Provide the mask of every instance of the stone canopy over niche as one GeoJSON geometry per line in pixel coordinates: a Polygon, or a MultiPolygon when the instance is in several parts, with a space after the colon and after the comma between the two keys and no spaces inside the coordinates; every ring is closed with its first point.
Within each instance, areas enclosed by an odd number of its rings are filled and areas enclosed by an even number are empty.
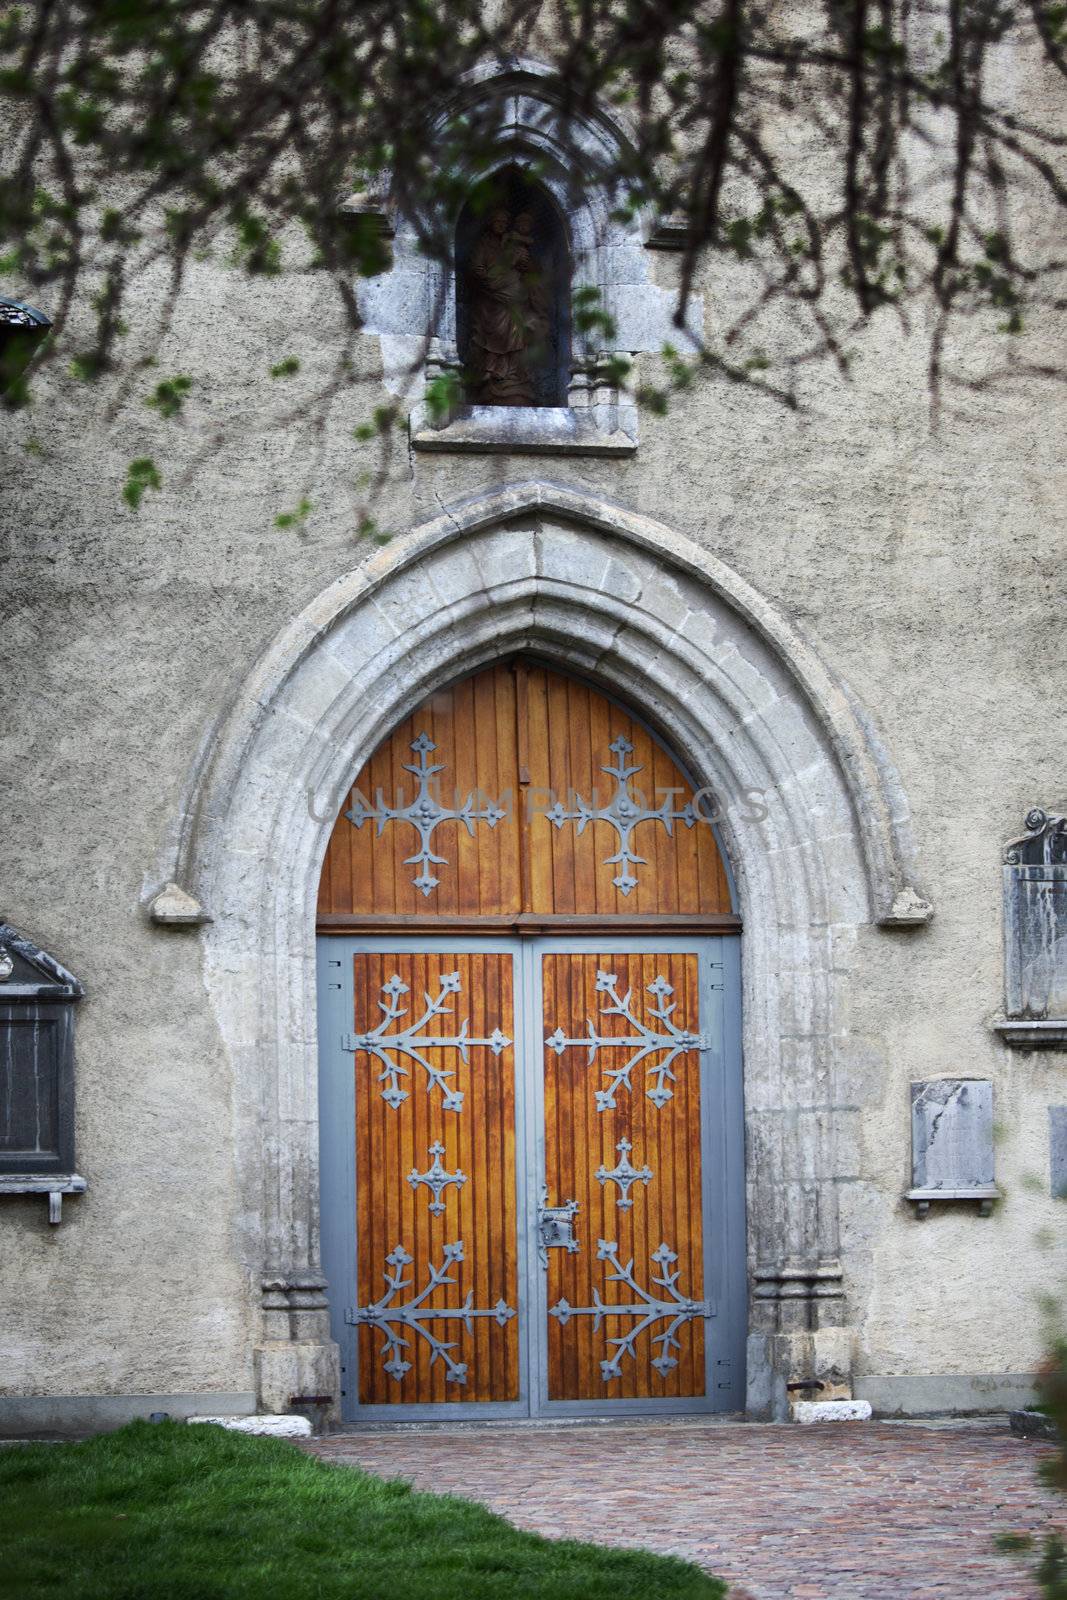
{"type": "Polygon", "coordinates": [[[674,327],[675,294],[650,282],[648,245],[663,245],[646,220],[621,221],[623,195],[592,184],[575,200],[568,178],[578,160],[586,173],[615,167],[627,136],[605,113],[572,118],[565,131],[557,91],[549,70],[534,62],[521,61],[472,73],[440,121],[496,102],[500,113],[498,166],[479,178],[479,192],[495,179],[505,188],[526,190],[530,204],[507,206],[512,250],[522,246],[523,213],[532,214],[533,253],[551,275],[553,310],[550,345],[558,367],[551,375],[547,361],[532,404],[465,392],[464,375],[471,354],[468,268],[487,219],[461,207],[453,223],[457,247],[451,268],[423,255],[414,221],[401,215],[387,219],[394,232],[392,269],[356,286],[365,334],[379,338],[385,386],[395,395],[414,398],[409,423],[415,449],[496,453],[631,455],[638,445],[637,408],[616,381],[619,361],[672,344],[685,351],[703,334],[704,307],[700,295],[690,297],[686,329],[674,327]],[[611,334],[600,325],[587,331],[565,327],[564,306],[583,294],[610,319],[611,334]],[[463,401],[442,416],[424,402],[427,382],[447,374],[453,376],[463,401]],[[560,280],[565,257],[569,271],[569,297],[560,280]]]}

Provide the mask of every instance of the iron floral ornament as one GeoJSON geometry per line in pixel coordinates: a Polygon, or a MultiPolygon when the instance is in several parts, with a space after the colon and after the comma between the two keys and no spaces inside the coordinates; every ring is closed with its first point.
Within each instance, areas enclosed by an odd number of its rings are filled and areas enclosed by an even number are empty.
{"type": "Polygon", "coordinates": [[[410,1301],[398,1302],[396,1298],[402,1290],[412,1287],[413,1280],[403,1278],[404,1268],[414,1260],[399,1244],[386,1258],[387,1271],[383,1273],[387,1286],[386,1293],[374,1304],[346,1311],[345,1319],[348,1324],[373,1326],[381,1331],[385,1341],[381,1349],[384,1370],[398,1383],[412,1367],[404,1354],[412,1344],[405,1331],[418,1336],[430,1346],[430,1366],[440,1359],[446,1368],[446,1380],[462,1385],[467,1382],[468,1366],[452,1357],[458,1342],[441,1340],[423,1324],[434,1321],[460,1321],[468,1334],[472,1333],[475,1319],[492,1317],[501,1328],[517,1314],[501,1297],[493,1308],[475,1308],[473,1290],[469,1290],[462,1305],[454,1308],[427,1307],[424,1302],[440,1286],[457,1282],[447,1269],[464,1259],[463,1240],[444,1245],[441,1267],[428,1263],[429,1281],[410,1301]]]}
{"type": "Polygon", "coordinates": [[[424,731],[409,746],[418,759],[416,763],[404,763],[404,770],[413,774],[419,783],[416,797],[410,804],[391,807],[386,804],[381,788],[377,789],[375,805],[369,808],[361,797],[343,814],[359,830],[367,820],[376,822],[376,835],[380,836],[389,822],[406,822],[416,829],[420,842],[420,849],[404,862],[421,868],[411,882],[427,898],[440,881],[430,870],[432,866],[448,864],[447,857],[435,853],[432,847],[433,836],[439,824],[449,821],[461,822],[473,837],[476,822],[483,822],[492,828],[507,815],[505,809],[491,800],[478,806],[474,792],[468,795],[462,806],[455,808],[443,807],[430,791],[431,780],[445,769],[444,764],[430,764],[427,758],[437,747],[424,731]]]}
{"type": "Polygon", "coordinates": [[[616,758],[615,763],[602,767],[602,771],[614,779],[615,789],[607,804],[601,807],[587,800],[580,795],[574,795],[575,811],[567,810],[559,801],[544,814],[559,831],[567,821],[577,822],[577,832],[580,836],[590,823],[605,822],[615,829],[619,845],[617,853],[605,859],[604,865],[617,865],[620,870],[611,881],[626,897],[638,883],[633,867],[648,863],[631,849],[631,837],[635,828],[647,821],[658,821],[671,837],[674,821],[682,822],[686,828],[693,828],[698,818],[692,802],[688,802],[680,809],[673,809],[669,794],[658,808],[645,808],[630,791],[630,780],[643,769],[642,764],[626,765],[623,759],[634,751],[632,743],[620,735],[608,747],[616,758]]]}
{"type": "Polygon", "coordinates": [[[452,1014],[446,1002],[448,995],[461,992],[462,986],[459,972],[440,975],[437,997],[424,992],[424,1011],[417,1021],[392,1033],[388,1031],[392,1024],[408,1014],[400,999],[410,988],[395,973],[380,990],[386,999],[377,1003],[384,1017],[376,1028],[362,1034],[346,1033],[342,1038],[342,1048],[349,1052],[365,1052],[378,1059],[384,1066],[378,1081],[387,1083],[381,1098],[395,1110],[409,1097],[399,1080],[411,1074],[398,1058],[403,1056],[422,1067],[427,1076],[427,1093],[437,1088],[441,1093],[443,1109],[459,1113],[463,1109],[463,1093],[447,1082],[455,1075],[430,1059],[429,1052],[444,1049],[455,1049],[466,1066],[472,1047],[486,1047],[498,1056],[513,1042],[496,1027],[489,1037],[471,1037],[468,1032],[469,1019],[465,1017],[457,1032],[452,1034],[428,1034],[421,1032],[435,1017],[452,1014]]]}
{"type": "Polygon", "coordinates": [[[563,1298],[549,1312],[563,1328],[575,1316],[592,1316],[596,1332],[606,1317],[635,1319],[635,1325],[622,1336],[607,1339],[608,1344],[616,1346],[614,1354],[600,1362],[602,1381],[607,1382],[620,1376],[624,1357],[635,1358],[635,1342],[645,1332],[666,1320],[669,1325],[652,1339],[662,1348],[651,1364],[662,1376],[679,1364],[673,1352],[682,1348],[676,1334],[685,1323],[712,1316],[711,1304],[686,1298],[678,1289],[679,1271],[672,1267],[678,1256],[663,1242],[649,1259],[661,1268],[660,1274],[652,1274],[651,1282],[661,1294],[640,1284],[633,1276],[633,1259],[624,1266],[620,1265],[617,1242],[599,1240],[596,1259],[608,1262],[613,1270],[607,1273],[606,1282],[620,1282],[633,1293],[632,1302],[604,1302],[598,1289],[594,1289],[592,1307],[573,1307],[563,1298]]]}
{"type": "Polygon", "coordinates": [[[593,1066],[601,1049],[633,1052],[620,1067],[602,1067],[610,1087],[595,1092],[597,1112],[616,1108],[616,1096],[621,1087],[632,1093],[631,1073],[633,1069],[653,1057],[659,1057],[646,1067],[646,1075],[655,1080],[645,1093],[658,1109],[674,1096],[668,1084],[676,1081],[673,1064],[680,1055],[709,1047],[705,1036],[678,1028],[671,1019],[677,1005],[671,998],[674,989],[661,974],[646,989],[660,1003],[649,1008],[648,1015],[663,1025],[658,1030],[633,1014],[633,990],[620,997],[617,992],[618,975],[597,971],[596,990],[609,996],[609,1002],[601,1007],[600,1016],[623,1016],[636,1032],[626,1035],[606,1035],[598,1032],[592,1019],[587,1019],[588,1032],[584,1037],[570,1038],[559,1027],[545,1039],[545,1044],[559,1055],[570,1046],[586,1046],[588,1051],[587,1065],[593,1066]]]}

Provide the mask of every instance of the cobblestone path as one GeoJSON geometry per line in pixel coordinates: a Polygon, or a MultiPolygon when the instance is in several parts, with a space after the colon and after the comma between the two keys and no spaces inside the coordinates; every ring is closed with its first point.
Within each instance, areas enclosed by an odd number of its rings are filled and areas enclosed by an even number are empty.
{"type": "Polygon", "coordinates": [[[679,1421],[552,1427],[464,1429],[347,1433],[316,1441],[307,1447],[322,1458],[409,1480],[418,1488],[476,1498],[519,1525],[546,1535],[639,1546],[688,1558],[732,1582],[731,1600],[1035,1600],[1038,1590],[1020,1575],[1019,1562],[992,1549],[993,1536],[1002,1530],[1040,1531],[1061,1509],[1035,1482],[1035,1464],[1048,1447],[1012,1437],[1005,1425],[938,1427],[871,1423],[801,1427],[679,1421]]]}

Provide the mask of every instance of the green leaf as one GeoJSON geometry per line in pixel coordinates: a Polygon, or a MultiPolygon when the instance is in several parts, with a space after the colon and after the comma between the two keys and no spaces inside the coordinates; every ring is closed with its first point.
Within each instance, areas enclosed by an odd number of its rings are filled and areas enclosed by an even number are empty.
{"type": "Polygon", "coordinates": [[[70,374],[79,381],[96,382],[109,365],[105,357],[98,351],[90,351],[75,355],[70,362],[70,374]]]}
{"type": "Polygon", "coordinates": [[[129,463],[127,480],[122,491],[123,498],[132,509],[138,509],[146,489],[161,490],[162,480],[152,458],[138,458],[129,463]]]}
{"type": "Polygon", "coordinates": [[[1033,1539],[1031,1535],[1023,1533],[1004,1532],[997,1535],[994,1541],[997,1548],[1003,1552],[1012,1553],[1019,1553],[1029,1551],[1033,1545],[1033,1539]]]}
{"type": "Polygon", "coordinates": [[[313,508],[313,504],[308,498],[302,498],[297,506],[293,511],[280,513],[275,518],[275,528],[286,529],[302,525],[307,519],[313,508]]]}
{"type": "MultiPolygon", "coordinates": [[[[425,403],[434,422],[443,422],[461,399],[461,385],[458,375],[453,372],[445,372],[435,377],[427,384],[424,396],[425,403]]],[[[376,430],[372,429],[371,438],[376,430]]]]}
{"type": "Polygon", "coordinates": [[[162,380],[150,396],[146,399],[145,404],[151,408],[156,409],[163,418],[170,418],[178,414],[191,387],[191,379],[183,375],[178,375],[172,378],[162,380]]]}

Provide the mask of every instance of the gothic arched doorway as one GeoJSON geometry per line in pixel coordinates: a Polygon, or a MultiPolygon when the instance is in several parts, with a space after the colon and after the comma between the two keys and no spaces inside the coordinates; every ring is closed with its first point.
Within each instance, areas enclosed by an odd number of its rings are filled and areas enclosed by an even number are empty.
{"type": "Polygon", "coordinates": [[[347,1417],[732,1410],[744,1405],[745,1265],[743,1126],[739,1036],[739,922],[712,822],[713,804],[636,714],[586,682],[522,657],[485,668],[431,695],[392,732],[359,773],[333,828],[322,870],[318,907],[323,1251],[347,1417]]]}

